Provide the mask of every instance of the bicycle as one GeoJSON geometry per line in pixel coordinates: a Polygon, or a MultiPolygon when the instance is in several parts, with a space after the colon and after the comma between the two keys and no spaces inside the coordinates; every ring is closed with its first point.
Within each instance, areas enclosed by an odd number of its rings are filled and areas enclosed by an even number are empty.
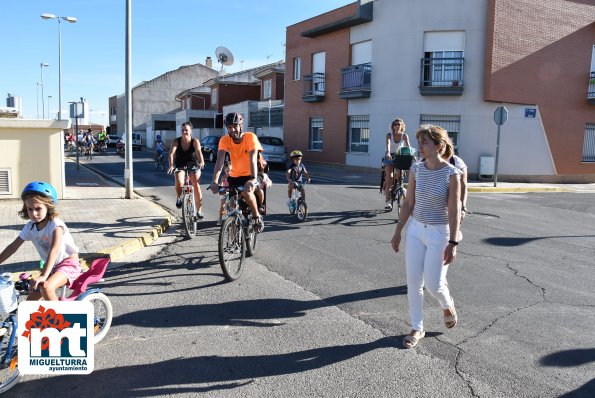
{"type": "Polygon", "coordinates": [[[85,149],[85,155],[87,160],[92,160],[94,147],[94,144],[88,144],[85,149]]]}
{"type": "Polygon", "coordinates": [[[390,193],[391,209],[389,212],[393,210],[396,201],[397,219],[400,217],[400,211],[406,195],[407,191],[403,184],[405,175],[404,172],[410,169],[414,159],[414,156],[410,155],[395,155],[393,162],[395,170],[395,174],[398,169],[400,175],[395,175],[393,183],[390,188],[390,193]]]}
{"type": "Polygon", "coordinates": [[[257,225],[258,220],[253,217],[251,209],[245,201],[241,194],[244,190],[243,186],[232,188],[219,186],[219,192],[225,195],[225,203],[226,217],[221,226],[218,244],[219,262],[225,276],[228,281],[233,281],[239,278],[243,271],[243,267],[245,258],[255,255],[256,249],[258,232],[257,225]]]}
{"type": "Polygon", "coordinates": [[[200,169],[192,163],[189,163],[181,169],[175,168],[174,173],[185,172],[185,177],[184,184],[182,188],[182,218],[186,233],[191,239],[195,237],[198,229],[198,218],[194,193],[194,188],[190,179],[190,174],[200,172],[200,169]]]}
{"type": "Polygon", "coordinates": [[[98,144],[98,151],[100,155],[107,155],[107,142],[105,141],[100,141],[98,144]]]}
{"type": "Polygon", "coordinates": [[[155,164],[156,170],[160,170],[160,168],[163,172],[165,169],[165,158],[164,151],[156,151],[155,156],[155,164]]]}
{"type": "Polygon", "coordinates": [[[70,155],[72,155],[76,150],[76,145],[74,141],[68,141],[67,144],[67,150],[70,155]]]}
{"type": "Polygon", "coordinates": [[[297,181],[293,181],[293,188],[292,193],[289,204],[289,212],[291,215],[296,214],[299,222],[303,222],[306,220],[308,213],[308,208],[305,200],[301,194],[301,190],[305,184],[310,181],[306,181],[303,183],[297,181]]]}
{"type": "MultiPolygon", "coordinates": [[[[103,276],[110,261],[109,258],[100,258],[93,261],[89,269],[78,277],[69,289],[63,288],[60,297],[61,301],[90,301],[94,308],[94,344],[99,343],[107,334],[111,325],[113,317],[113,309],[109,298],[97,288],[88,289],[89,285],[102,281],[103,276]]],[[[18,369],[18,342],[17,331],[18,327],[17,314],[18,307],[13,303],[8,305],[9,309],[7,318],[0,325],[0,393],[4,393],[16,385],[20,380],[21,376],[18,369]]],[[[13,292],[17,297],[26,296],[29,292],[29,274],[21,274],[18,282],[13,284],[13,292]]],[[[1,307],[5,308],[4,302],[1,307]]],[[[6,296],[1,298],[4,300],[6,296]]]]}

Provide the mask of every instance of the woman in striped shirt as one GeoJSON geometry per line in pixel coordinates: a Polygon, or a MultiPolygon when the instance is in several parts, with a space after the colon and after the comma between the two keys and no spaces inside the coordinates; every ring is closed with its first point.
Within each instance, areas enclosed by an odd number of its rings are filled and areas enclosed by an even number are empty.
{"type": "Polygon", "coordinates": [[[411,215],[407,232],[406,247],[406,265],[409,308],[412,330],[403,340],[404,347],[409,348],[416,346],[419,340],[425,336],[423,324],[423,309],[424,285],[428,292],[438,300],[443,311],[445,327],[452,328],[457,324],[457,316],[453,300],[450,294],[446,279],[448,266],[456,258],[457,240],[460,222],[460,171],[447,161],[453,153],[453,146],[445,130],[437,126],[426,125],[421,127],[416,133],[419,146],[420,157],[426,160],[413,165],[410,173],[409,188],[391,243],[393,249],[398,253],[401,240],[401,231],[411,215]]]}

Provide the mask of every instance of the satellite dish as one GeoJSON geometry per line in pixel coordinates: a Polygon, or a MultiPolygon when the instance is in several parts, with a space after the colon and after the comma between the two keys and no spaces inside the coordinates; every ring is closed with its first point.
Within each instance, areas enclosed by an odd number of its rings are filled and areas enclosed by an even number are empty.
{"type": "Polygon", "coordinates": [[[229,66],[233,64],[234,60],[234,58],[230,50],[225,47],[221,46],[217,47],[215,52],[218,62],[222,64],[221,69],[223,69],[223,66],[229,66]]]}

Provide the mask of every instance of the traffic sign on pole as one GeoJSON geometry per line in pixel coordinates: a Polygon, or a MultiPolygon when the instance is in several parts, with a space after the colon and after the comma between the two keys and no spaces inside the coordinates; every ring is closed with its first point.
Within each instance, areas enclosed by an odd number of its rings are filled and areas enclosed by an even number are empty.
{"type": "Polygon", "coordinates": [[[494,120],[498,127],[497,132],[497,138],[496,153],[495,164],[494,183],[494,187],[497,187],[497,182],[498,168],[499,158],[500,136],[500,128],[508,119],[508,111],[505,106],[500,106],[495,110],[494,115],[494,120]]]}
{"type": "Polygon", "coordinates": [[[497,125],[503,125],[508,119],[508,111],[506,107],[502,106],[500,106],[495,110],[494,115],[494,120],[497,125]]]}

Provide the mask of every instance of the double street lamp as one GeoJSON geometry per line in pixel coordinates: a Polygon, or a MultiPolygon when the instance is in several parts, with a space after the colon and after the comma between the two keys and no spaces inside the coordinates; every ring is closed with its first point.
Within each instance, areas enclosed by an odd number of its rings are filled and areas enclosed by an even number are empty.
{"type": "MultiPolygon", "coordinates": [[[[42,118],[45,119],[45,114],[44,99],[44,95],[43,76],[43,69],[44,67],[48,67],[51,66],[47,63],[42,62],[41,64],[40,62],[41,80],[41,89],[42,109],[42,118]]],[[[48,108],[48,116],[49,114],[49,106],[48,108]]]]}
{"type": "Polygon", "coordinates": [[[59,105],[58,116],[58,120],[62,120],[62,95],[61,72],[61,20],[64,20],[70,23],[76,23],[77,19],[74,17],[63,17],[57,16],[53,14],[47,13],[41,14],[41,18],[46,20],[53,19],[57,19],[58,23],[59,55],[59,105]]]}

